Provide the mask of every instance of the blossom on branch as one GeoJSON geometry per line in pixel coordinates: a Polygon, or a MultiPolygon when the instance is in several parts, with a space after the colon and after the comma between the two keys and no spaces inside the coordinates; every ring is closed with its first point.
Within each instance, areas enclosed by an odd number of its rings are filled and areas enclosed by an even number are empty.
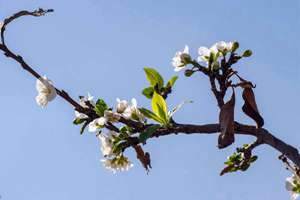
{"type": "Polygon", "coordinates": [[[131,167],[132,169],[133,165],[129,159],[123,155],[121,155],[111,159],[103,159],[100,161],[104,164],[103,165],[105,168],[110,170],[114,173],[116,173],[118,171],[128,171],[131,167]]]}
{"type": "Polygon", "coordinates": [[[96,132],[100,130],[100,129],[104,127],[104,126],[107,121],[108,120],[104,117],[99,117],[101,118],[98,118],[89,123],[88,128],[89,132],[96,132]]]}
{"type": "Polygon", "coordinates": [[[199,62],[203,61],[204,62],[208,62],[210,58],[211,55],[215,56],[216,54],[217,56],[218,50],[216,46],[217,45],[213,45],[212,47],[208,49],[207,47],[201,47],[198,49],[198,53],[199,55],[198,60],[199,62]]]}
{"type": "Polygon", "coordinates": [[[172,62],[173,67],[175,67],[174,71],[178,72],[178,71],[182,70],[185,66],[187,64],[191,62],[191,56],[189,54],[189,47],[186,45],[183,51],[181,53],[180,51],[176,52],[175,56],[173,57],[172,62]]]}
{"type": "Polygon", "coordinates": [[[93,106],[95,106],[95,102],[93,101],[94,97],[90,95],[92,94],[88,93],[87,92],[87,97],[83,97],[83,96],[80,97],[80,101],[79,103],[82,107],[86,108],[90,108],[89,107],[88,103],[89,104],[93,106]]]}
{"type": "Polygon", "coordinates": [[[286,185],[286,190],[290,191],[291,193],[291,200],[295,200],[299,197],[300,193],[300,178],[298,176],[294,175],[293,176],[286,178],[286,182],[285,187],[286,185]]]}
{"type": "Polygon", "coordinates": [[[118,122],[120,120],[121,116],[119,113],[114,112],[110,110],[106,110],[105,112],[104,110],[104,119],[105,117],[107,121],[113,123],[118,122]]]}
{"type": "Polygon", "coordinates": [[[40,77],[36,82],[36,88],[38,92],[36,99],[37,104],[42,107],[46,107],[48,103],[49,102],[53,100],[56,96],[57,95],[56,90],[52,83],[48,78],[44,76],[45,77],[40,77]]]}
{"type": "Polygon", "coordinates": [[[126,109],[128,106],[128,102],[125,100],[121,100],[118,98],[116,99],[117,103],[117,112],[119,113],[123,113],[126,109]]]}
{"type": "Polygon", "coordinates": [[[218,51],[224,52],[226,53],[231,51],[233,46],[233,42],[228,42],[220,41],[215,44],[217,49],[218,49],[218,51]]]}
{"type": "Polygon", "coordinates": [[[87,119],[88,117],[86,114],[82,113],[79,112],[75,110],[75,115],[76,119],[87,119]]]}
{"type": "Polygon", "coordinates": [[[140,111],[137,106],[137,100],[134,98],[132,98],[131,103],[131,105],[127,107],[124,111],[122,115],[123,115],[124,118],[128,119],[132,119],[138,121],[143,122],[145,121],[145,117],[140,111]]]}
{"type": "Polygon", "coordinates": [[[4,24],[4,22],[0,21],[0,28],[1,30],[4,24]]]}
{"type": "Polygon", "coordinates": [[[103,134],[98,134],[97,136],[98,138],[101,142],[101,150],[104,157],[109,157],[114,155],[113,150],[113,136],[117,134],[116,132],[112,131],[110,131],[107,136],[103,134]]]}

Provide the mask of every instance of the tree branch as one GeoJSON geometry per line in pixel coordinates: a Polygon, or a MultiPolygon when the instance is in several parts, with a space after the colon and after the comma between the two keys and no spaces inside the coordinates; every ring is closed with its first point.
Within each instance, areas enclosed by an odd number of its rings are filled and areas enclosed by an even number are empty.
{"type": "MultiPolygon", "coordinates": [[[[263,128],[259,128],[259,129],[254,126],[241,124],[235,121],[235,134],[248,135],[253,136],[257,138],[256,142],[251,145],[252,149],[262,144],[266,144],[272,147],[281,153],[292,161],[300,169],[300,156],[298,150],[294,147],[284,142],[276,137],[267,130],[263,128]]],[[[22,57],[14,53],[6,46],[4,34],[6,26],[11,22],[20,17],[28,15],[31,16],[42,16],[48,12],[52,12],[54,10],[47,10],[39,9],[33,12],[25,11],[21,11],[10,17],[4,20],[4,24],[1,30],[1,38],[2,44],[0,44],[0,50],[2,50],[7,57],[11,58],[16,61],[21,65],[23,69],[27,71],[33,76],[38,79],[42,76],[38,73],[24,61],[22,57]]],[[[157,137],[175,134],[214,134],[220,132],[220,126],[218,123],[214,124],[197,125],[187,124],[179,124],[175,123],[168,127],[163,127],[158,129],[151,137],[157,137]]],[[[71,105],[78,111],[86,114],[92,119],[99,117],[93,112],[89,109],[84,108],[68,95],[68,93],[61,89],[55,88],[58,95],[61,97],[71,105]]],[[[118,121],[129,126],[135,129],[135,132],[143,132],[145,129],[153,124],[144,125],[143,123],[138,122],[122,118],[118,121]]],[[[210,76],[210,80],[213,91],[218,101],[219,108],[224,104],[223,99],[224,95],[216,89],[215,81],[215,77],[210,76]]],[[[138,145],[140,142],[138,137],[130,137],[128,140],[128,145],[127,147],[131,146],[138,145]]],[[[208,71],[203,67],[199,65],[198,67],[200,71],[207,75],[210,75],[208,71]]],[[[117,128],[110,123],[106,128],[113,130],[117,130],[117,128]]]]}
{"type": "MultiPolygon", "coordinates": [[[[44,10],[40,8],[40,9],[36,10],[32,12],[26,11],[21,11],[9,17],[4,20],[4,23],[1,29],[1,40],[2,44],[0,44],[0,48],[4,53],[7,57],[11,58],[16,61],[21,65],[23,69],[27,71],[37,79],[41,78],[41,75],[28,65],[21,56],[14,53],[6,46],[5,41],[5,34],[6,26],[10,23],[19,18],[23,16],[33,16],[37,17],[45,15],[46,13],[53,12],[53,9],[44,10]]],[[[88,113],[86,109],[85,109],[73,99],[70,97],[68,93],[55,87],[56,93],[60,96],[73,106],[77,111],[90,115],[90,113],[88,113]]]]}
{"type": "MultiPolygon", "coordinates": [[[[253,149],[258,146],[262,144],[266,144],[272,147],[283,154],[299,167],[300,167],[300,156],[298,150],[294,147],[284,142],[272,134],[266,129],[262,128],[258,129],[254,126],[241,124],[242,123],[235,122],[235,134],[246,135],[253,136],[257,138],[257,140],[254,144],[252,148],[253,149]]],[[[171,127],[158,129],[151,137],[157,137],[170,135],[175,134],[214,134],[220,132],[220,127],[218,123],[214,124],[197,125],[187,124],[177,124],[171,127]]],[[[129,146],[138,144],[140,143],[139,139],[136,137],[131,139],[129,146]]]]}

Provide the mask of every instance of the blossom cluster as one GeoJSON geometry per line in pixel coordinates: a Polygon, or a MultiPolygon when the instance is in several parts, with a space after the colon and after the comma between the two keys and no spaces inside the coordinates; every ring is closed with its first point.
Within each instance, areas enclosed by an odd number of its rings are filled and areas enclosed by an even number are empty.
{"type": "MultiPolygon", "coordinates": [[[[211,61],[213,66],[218,67],[218,63],[217,61],[219,57],[223,55],[224,56],[229,52],[233,52],[236,48],[234,44],[237,44],[234,42],[229,42],[221,41],[216,43],[209,48],[203,46],[198,49],[198,62],[202,62],[207,63],[211,61]]],[[[177,51],[175,55],[172,60],[172,64],[174,68],[174,71],[179,71],[185,68],[186,65],[191,63],[192,61],[191,57],[189,53],[189,47],[186,45],[183,51],[177,51]]]]}
{"type": "MultiPolygon", "coordinates": [[[[130,105],[126,100],[117,99],[116,112],[108,109],[104,111],[103,116],[93,120],[88,125],[88,130],[91,132],[97,132],[97,137],[101,143],[101,149],[102,153],[105,158],[101,160],[104,167],[114,172],[121,171],[129,170],[133,165],[129,160],[129,159],[119,152],[115,153],[113,149],[116,138],[118,138],[118,133],[113,131],[109,131],[108,134],[101,133],[101,129],[105,127],[108,122],[113,123],[117,122],[122,116],[126,119],[130,119],[139,121],[144,123],[145,118],[139,110],[137,106],[137,101],[133,98],[130,105]]],[[[54,99],[57,95],[56,89],[53,85],[52,81],[47,78],[48,77],[43,76],[37,80],[36,84],[36,88],[38,92],[36,99],[37,104],[43,108],[47,106],[48,103],[54,99]]],[[[92,107],[93,108],[97,106],[93,99],[95,98],[88,93],[87,97],[80,97],[79,103],[83,108],[87,109],[92,107]]],[[[87,114],[75,111],[76,120],[82,121],[90,119],[87,114]]]]}
{"type": "Polygon", "coordinates": [[[286,185],[286,190],[290,192],[291,194],[290,196],[291,200],[295,200],[299,197],[300,193],[300,178],[298,174],[294,174],[290,177],[286,178],[286,182],[285,187],[286,185]]]}
{"type": "MultiPolygon", "coordinates": [[[[117,99],[116,113],[110,110],[105,110],[104,112],[104,116],[98,118],[89,123],[89,128],[87,129],[91,132],[96,132],[100,131],[100,129],[104,128],[106,123],[109,122],[113,123],[118,122],[121,117],[123,117],[126,119],[131,119],[142,122],[146,121],[144,116],[139,110],[137,106],[137,102],[135,98],[134,97],[131,101],[131,105],[125,100],[123,100],[117,99]]],[[[82,118],[83,116],[83,119],[87,117],[85,114],[81,113],[75,112],[76,118],[82,118]]],[[[93,105],[95,105],[91,97],[87,100],[93,105]]]]}
{"type": "MultiPolygon", "coordinates": [[[[145,122],[145,118],[143,114],[139,111],[136,99],[133,98],[131,101],[131,105],[127,100],[121,100],[117,98],[116,112],[111,109],[106,109],[103,111],[103,115],[95,119],[88,124],[88,128],[89,132],[97,132],[97,137],[101,143],[101,150],[104,157],[101,161],[104,167],[110,170],[115,173],[118,171],[125,171],[130,169],[133,165],[128,158],[124,156],[122,152],[115,152],[114,147],[116,144],[120,134],[114,131],[109,131],[106,135],[100,131],[109,123],[115,123],[119,121],[121,117],[142,122],[145,122]]],[[[85,108],[87,108],[90,106],[97,107],[97,103],[93,102],[93,98],[89,93],[87,97],[82,97],[80,101],[80,105],[85,108]]],[[[86,114],[75,111],[75,115],[76,119],[80,119],[84,120],[89,118],[86,114]]]]}

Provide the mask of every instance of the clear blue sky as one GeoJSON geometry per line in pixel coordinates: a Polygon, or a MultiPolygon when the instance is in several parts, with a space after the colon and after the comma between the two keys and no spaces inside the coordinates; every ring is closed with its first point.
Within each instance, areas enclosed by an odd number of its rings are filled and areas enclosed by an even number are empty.
{"type": "MultiPolygon", "coordinates": [[[[242,48],[251,48],[255,54],[237,66],[241,74],[257,84],[256,93],[258,104],[266,122],[265,127],[284,140],[300,148],[299,122],[300,78],[299,62],[300,6],[297,0],[286,1],[278,0],[227,1],[223,0],[150,1],[126,0],[105,1],[101,0],[69,1],[53,0],[0,0],[0,19],[22,9],[51,8],[55,9],[54,13],[42,18],[24,18],[10,26],[7,32],[7,42],[11,48],[20,53],[35,69],[51,78],[58,87],[66,89],[73,97],[91,92],[95,96],[102,97],[113,106],[117,97],[125,99],[136,97],[140,105],[148,106],[150,102],[140,94],[141,89],[148,84],[141,69],[145,66],[156,67],[167,79],[174,74],[170,61],[176,50],[182,50],[185,44],[189,45],[194,57],[199,46],[208,46],[219,40],[238,40],[242,48]]],[[[36,95],[35,80],[27,74],[14,62],[0,56],[1,122],[0,147],[0,194],[4,200],[56,200],[96,200],[100,199],[115,200],[191,199],[228,200],[279,200],[288,199],[289,195],[284,188],[285,178],[289,175],[277,158],[279,153],[264,145],[255,151],[260,159],[245,173],[230,174],[222,177],[218,175],[227,156],[238,146],[254,139],[249,137],[238,137],[234,146],[221,151],[216,148],[217,136],[170,136],[149,141],[145,149],[151,153],[153,170],[147,176],[131,150],[127,152],[136,166],[129,172],[115,175],[103,168],[100,163],[101,155],[99,141],[89,132],[80,137],[78,127],[72,125],[73,110],[59,97],[44,110],[37,106],[34,99],[36,95]]],[[[217,121],[217,107],[204,77],[196,75],[188,80],[181,73],[174,92],[167,101],[172,106],[184,100],[194,100],[193,104],[187,105],[175,116],[177,121],[185,123],[212,123],[217,121]]],[[[254,123],[240,113],[241,99],[237,103],[238,121],[254,123]]]]}

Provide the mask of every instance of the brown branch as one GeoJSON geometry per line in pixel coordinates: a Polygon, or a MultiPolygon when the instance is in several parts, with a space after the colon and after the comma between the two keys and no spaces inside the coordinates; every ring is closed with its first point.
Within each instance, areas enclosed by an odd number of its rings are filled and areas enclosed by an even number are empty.
{"type": "Polygon", "coordinates": [[[218,105],[219,109],[220,108],[224,105],[224,99],[223,101],[224,96],[222,95],[222,91],[218,91],[216,85],[215,81],[216,79],[214,75],[209,75],[210,85],[211,83],[211,89],[213,93],[216,98],[218,105]]]}
{"type": "MultiPolygon", "coordinates": [[[[5,34],[6,26],[8,25],[15,20],[23,16],[33,16],[37,17],[42,16],[49,12],[53,12],[53,10],[52,9],[44,10],[40,8],[40,9],[36,10],[32,12],[26,11],[21,11],[9,17],[4,20],[4,23],[1,29],[1,40],[2,44],[0,44],[0,48],[8,58],[11,58],[17,62],[21,65],[23,69],[27,71],[37,79],[41,78],[41,75],[28,65],[21,56],[14,53],[9,49],[5,43],[5,34]]],[[[56,93],[60,96],[73,106],[77,111],[90,115],[90,113],[88,113],[86,109],[85,109],[73,99],[70,97],[68,93],[55,87],[56,93]]]]}
{"type": "MultiPolygon", "coordinates": [[[[266,144],[272,147],[283,154],[288,158],[296,165],[300,168],[300,156],[298,150],[294,147],[284,142],[273,135],[267,130],[263,128],[257,129],[256,126],[246,125],[235,122],[235,134],[246,135],[253,136],[257,138],[257,142],[253,143],[252,149],[262,144],[266,144]]],[[[219,124],[191,125],[193,124],[177,124],[173,126],[166,128],[161,128],[156,131],[151,137],[157,137],[170,135],[175,134],[214,134],[220,132],[220,128],[219,124]]],[[[131,138],[130,143],[128,146],[135,145],[141,142],[136,138],[131,138]]]]}

